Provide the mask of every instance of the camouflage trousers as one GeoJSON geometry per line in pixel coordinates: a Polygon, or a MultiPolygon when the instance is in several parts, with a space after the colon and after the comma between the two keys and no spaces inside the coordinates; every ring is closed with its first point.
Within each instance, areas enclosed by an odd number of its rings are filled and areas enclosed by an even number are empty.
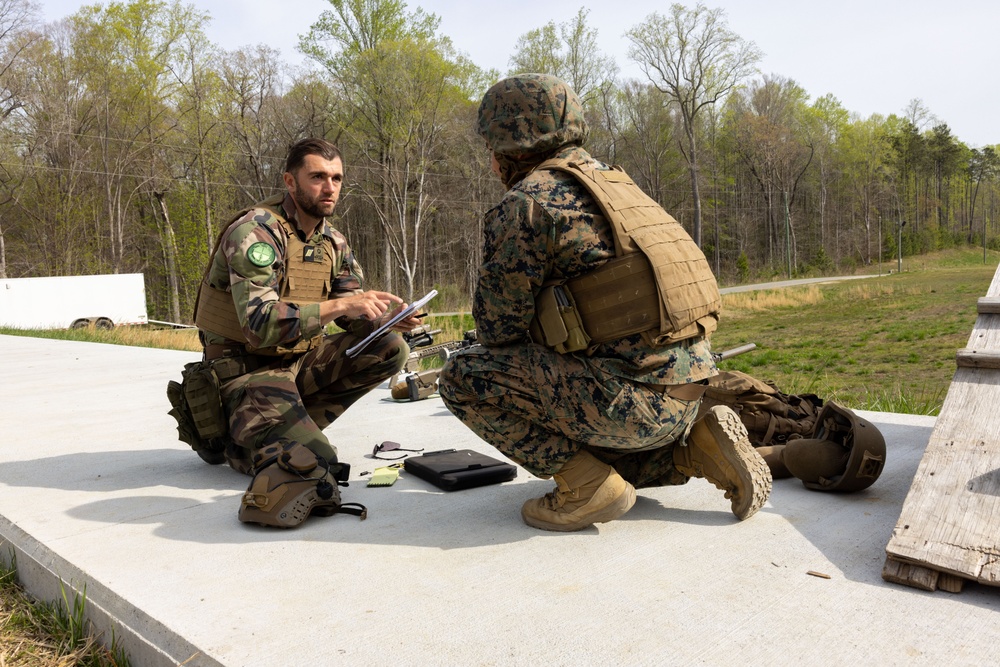
{"type": "Polygon", "coordinates": [[[608,373],[572,355],[562,355],[537,344],[520,344],[500,347],[474,346],[455,353],[444,366],[439,377],[439,392],[449,410],[482,439],[538,477],[547,478],[557,471],[582,448],[609,464],[637,488],[685,483],[688,478],[675,470],[672,455],[675,444],[684,441],[696,417],[700,400],[678,400],[640,383],[634,383],[608,373]]]}
{"type": "Polygon", "coordinates": [[[249,474],[249,462],[253,452],[283,439],[302,444],[331,463],[337,462],[337,449],[322,432],[356,401],[402,368],[410,351],[401,336],[391,333],[374,342],[354,358],[347,358],[346,350],[358,342],[358,337],[345,333],[326,335],[317,347],[295,358],[230,379],[222,384],[221,395],[229,417],[230,433],[236,451],[227,451],[226,458],[234,469],[249,474]]]}

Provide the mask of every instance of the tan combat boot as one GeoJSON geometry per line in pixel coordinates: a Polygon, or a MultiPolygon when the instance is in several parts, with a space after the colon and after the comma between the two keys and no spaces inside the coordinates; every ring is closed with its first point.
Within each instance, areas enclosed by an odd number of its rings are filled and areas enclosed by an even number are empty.
{"type": "Polygon", "coordinates": [[[557,486],[555,490],[540,498],[531,499],[523,505],[521,514],[524,522],[530,526],[545,530],[569,532],[583,529],[595,523],[611,521],[625,514],[635,504],[636,496],[634,487],[623,479],[611,466],[603,463],[586,451],[579,451],[553,477],[557,486]]]}
{"type": "Polygon", "coordinates": [[[731,499],[733,513],[741,520],[747,519],[759,510],[767,500],[772,487],[772,476],[765,461],[751,446],[745,426],[731,409],[722,405],[713,407],[695,423],[687,440],[687,446],[675,446],[673,453],[673,459],[676,469],[684,475],[706,479],[725,492],[725,497],[731,499]]]}

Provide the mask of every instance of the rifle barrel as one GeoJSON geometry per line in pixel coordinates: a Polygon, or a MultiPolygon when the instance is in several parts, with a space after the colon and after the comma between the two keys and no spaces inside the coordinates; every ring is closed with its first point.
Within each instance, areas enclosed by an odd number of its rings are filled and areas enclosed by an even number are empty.
{"type": "Polygon", "coordinates": [[[716,361],[721,361],[755,350],[757,346],[753,343],[750,343],[726,350],[716,355],[716,361]]]}

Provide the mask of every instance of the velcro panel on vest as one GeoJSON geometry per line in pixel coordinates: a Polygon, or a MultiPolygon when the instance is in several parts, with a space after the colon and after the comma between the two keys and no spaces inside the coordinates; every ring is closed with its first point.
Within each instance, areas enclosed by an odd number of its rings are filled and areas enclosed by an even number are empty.
{"type": "Polygon", "coordinates": [[[660,334],[680,333],[703,318],[716,316],[721,307],[721,298],[715,278],[708,267],[703,253],[677,222],[671,225],[661,225],[654,227],[644,227],[633,232],[631,236],[647,257],[658,258],[652,267],[659,285],[669,325],[661,323],[660,334]],[[666,252],[657,251],[656,246],[661,244],[671,246],[666,252]]]}
{"type": "Polygon", "coordinates": [[[203,282],[200,290],[195,317],[195,323],[201,329],[226,338],[245,343],[247,339],[240,325],[231,293],[211,286],[207,282],[203,282]]]}
{"type": "Polygon", "coordinates": [[[317,249],[323,254],[319,261],[306,262],[302,259],[306,244],[301,241],[289,222],[281,220],[287,232],[287,246],[285,250],[286,264],[285,286],[281,296],[282,300],[303,304],[321,302],[329,297],[333,264],[333,243],[328,237],[324,237],[324,243],[317,249]]]}
{"type": "Polygon", "coordinates": [[[594,343],[601,343],[636,333],[660,328],[660,300],[651,265],[644,255],[636,253],[610,260],[596,270],[568,281],[566,286],[572,294],[585,329],[594,343]]]}

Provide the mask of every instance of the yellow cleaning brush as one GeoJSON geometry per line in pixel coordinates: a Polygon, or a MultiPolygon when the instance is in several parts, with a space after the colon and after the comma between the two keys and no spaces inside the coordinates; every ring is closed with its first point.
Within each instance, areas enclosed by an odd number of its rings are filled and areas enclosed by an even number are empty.
{"type": "Polygon", "coordinates": [[[398,465],[376,468],[366,486],[390,486],[395,483],[399,476],[399,466],[398,465]]]}

